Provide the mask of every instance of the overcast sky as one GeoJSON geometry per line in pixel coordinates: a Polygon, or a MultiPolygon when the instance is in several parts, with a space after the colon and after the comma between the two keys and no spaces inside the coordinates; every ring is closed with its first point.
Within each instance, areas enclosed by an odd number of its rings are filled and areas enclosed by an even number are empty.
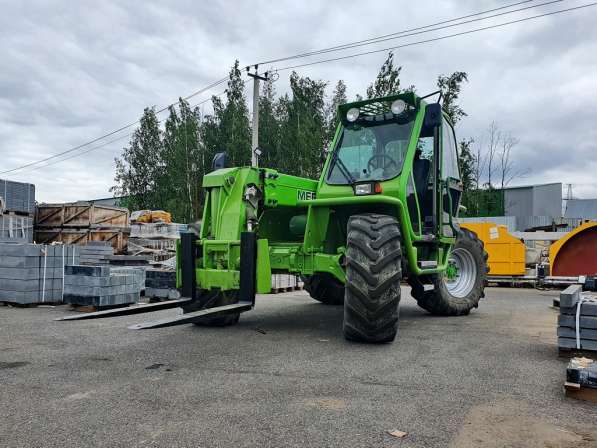
{"type": "MultiPolygon", "coordinates": [[[[457,0],[404,2],[378,0],[374,2],[325,1],[225,2],[172,1],[168,2],[82,1],[1,1],[0,42],[0,171],[30,163],[86,142],[138,119],[145,106],[162,107],[226,75],[235,58],[241,65],[399,31],[516,2],[457,0]]],[[[474,137],[480,143],[491,121],[520,140],[512,155],[519,170],[530,170],[530,174],[514,183],[559,182],[573,184],[575,197],[597,197],[597,116],[597,6],[446,40],[396,50],[396,61],[403,66],[402,84],[416,86],[419,93],[432,92],[437,76],[459,70],[468,72],[470,82],[465,86],[460,102],[468,115],[456,130],[458,138],[474,137]]],[[[126,138],[86,154],[37,170],[28,169],[0,177],[36,183],[38,201],[55,202],[107,197],[113,183],[114,157],[119,155],[126,138]]],[[[380,53],[354,59],[298,69],[299,74],[330,82],[330,91],[339,78],[347,82],[350,98],[365,91],[387,54],[380,53]]],[[[585,1],[566,0],[558,3],[478,23],[347,51],[338,55],[386,47],[589,3],[585,1]]],[[[288,90],[288,72],[281,72],[275,87],[280,94],[288,90]]],[[[191,100],[191,105],[222,91],[222,86],[191,100]]],[[[81,149],[86,151],[106,141],[81,149]]],[[[111,138],[128,135],[124,131],[111,138]]]]}

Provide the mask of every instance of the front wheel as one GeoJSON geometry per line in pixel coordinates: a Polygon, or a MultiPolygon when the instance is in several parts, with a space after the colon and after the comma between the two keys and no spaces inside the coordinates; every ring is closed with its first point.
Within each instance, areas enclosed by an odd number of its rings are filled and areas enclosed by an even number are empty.
{"type": "Polygon", "coordinates": [[[316,273],[312,275],[303,277],[304,287],[311,297],[316,300],[327,305],[342,305],[344,302],[344,285],[332,275],[328,273],[316,273]]]}
{"type": "Polygon", "coordinates": [[[467,315],[472,308],[478,307],[479,300],[484,296],[484,289],[487,272],[487,253],[484,249],[483,243],[472,231],[462,228],[458,232],[456,242],[451,252],[447,269],[444,273],[428,275],[421,278],[415,277],[409,278],[409,283],[412,287],[411,294],[417,301],[419,306],[433,314],[447,316],[467,315]],[[434,288],[426,290],[425,285],[430,283],[434,288]]]}
{"type": "Polygon", "coordinates": [[[346,257],[347,262],[346,275],[343,330],[345,338],[352,341],[379,343],[394,341],[398,328],[398,307],[400,299],[401,259],[400,228],[397,220],[391,216],[376,214],[362,214],[350,217],[348,224],[348,231],[346,257]]]}

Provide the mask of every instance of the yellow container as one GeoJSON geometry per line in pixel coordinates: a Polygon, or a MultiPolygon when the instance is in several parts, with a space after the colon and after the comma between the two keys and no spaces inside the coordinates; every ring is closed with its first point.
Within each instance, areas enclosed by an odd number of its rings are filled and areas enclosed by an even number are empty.
{"type": "Polygon", "coordinates": [[[488,254],[489,275],[501,275],[506,276],[525,275],[525,246],[523,242],[509,233],[506,226],[489,223],[461,223],[460,226],[476,233],[479,238],[483,241],[485,249],[488,254]]]}

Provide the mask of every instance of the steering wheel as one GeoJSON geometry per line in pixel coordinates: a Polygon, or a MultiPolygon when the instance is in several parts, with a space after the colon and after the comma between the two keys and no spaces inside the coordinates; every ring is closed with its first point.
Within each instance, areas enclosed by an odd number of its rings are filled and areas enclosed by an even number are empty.
{"type": "MultiPolygon", "coordinates": [[[[371,157],[367,163],[367,168],[369,172],[371,172],[377,167],[373,167],[373,162],[378,159],[388,159],[389,161],[386,165],[384,162],[383,167],[384,171],[391,166],[394,165],[396,169],[398,168],[398,164],[397,163],[393,158],[388,155],[384,153],[379,153],[381,154],[376,154],[371,157]]],[[[377,166],[378,169],[380,167],[378,166],[377,166]]]]}

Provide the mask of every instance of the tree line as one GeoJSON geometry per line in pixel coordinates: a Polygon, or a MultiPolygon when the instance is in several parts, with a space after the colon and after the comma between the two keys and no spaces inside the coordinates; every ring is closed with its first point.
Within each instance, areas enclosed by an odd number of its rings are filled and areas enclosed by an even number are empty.
{"type": "MultiPolygon", "coordinates": [[[[169,113],[164,123],[160,123],[154,108],[146,108],[129,143],[116,160],[115,186],[110,189],[116,196],[124,196],[123,205],[131,209],[163,209],[171,212],[174,220],[180,222],[192,222],[201,217],[203,199],[200,186],[203,175],[211,170],[212,158],[219,152],[226,151],[229,166],[249,165],[251,157],[251,125],[244,80],[237,60],[230,71],[224,98],[212,96],[212,112],[202,115],[198,107],[192,107],[184,98],[169,108],[169,113]]],[[[263,83],[259,98],[259,146],[262,151],[260,165],[298,176],[317,178],[320,174],[325,149],[332,141],[338,121],[337,106],[347,102],[347,86],[342,79],[336,83],[331,96],[325,95],[329,82],[314,79],[292,72],[289,78],[290,93],[277,95],[274,83],[271,79],[263,83]]],[[[495,139],[489,152],[470,139],[460,140],[459,145],[464,192],[464,204],[472,211],[478,211],[478,191],[493,190],[492,176],[501,162],[502,170],[501,184],[504,185],[516,175],[510,152],[517,142],[513,137],[507,137],[495,126],[495,139]],[[483,180],[489,172],[488,183],[483,180]]],[[[369,98],[416,90],[415,86],[403,87],[400,82],[401,66],[395,64],[394,54],[390,52],[375,78],[366,90],[365,97],[369,98]]],[[[462,86],[468,79],[465,71],[437,77],[437,86],[443,95],[443,108],[455,125],[467,115],[458,102],[462,86]]]]}

